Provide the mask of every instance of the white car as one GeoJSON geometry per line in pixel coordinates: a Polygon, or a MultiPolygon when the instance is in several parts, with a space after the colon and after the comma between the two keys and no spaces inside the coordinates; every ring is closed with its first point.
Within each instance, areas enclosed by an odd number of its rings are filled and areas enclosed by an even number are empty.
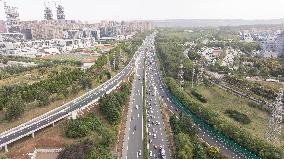
{"type": "Polygon", "coordinates": [[[155,134],[152,135],[154,136],[152,137],[157,138],[157,135],[155,134]]]}
{"type": "Polygon", "coordinates": [[[140,156],[142,155],[141,150],[138,151],[138,152],[139,157],[140,156]]]}
{"type": "Polygon", "coordinates": [[[152,157],[152,151],[150,151],[149,154],[150,157],[152,157]]]}

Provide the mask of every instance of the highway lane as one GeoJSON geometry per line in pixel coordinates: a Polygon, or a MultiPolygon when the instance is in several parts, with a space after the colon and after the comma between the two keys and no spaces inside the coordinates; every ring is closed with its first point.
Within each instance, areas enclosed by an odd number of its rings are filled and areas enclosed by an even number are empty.
{"type": "Polygon", "coordinates": [[[0,140],[0,147],[6,146],[8,144],[20,139],[21,138],[25,136],[27,136],[38,130],[53,124],[54,123],[66,117],[71,115],[71,112],[79,110],[83,107],[84,107],[95,102],[101,97],[105,94],[112,90],[115,86],[119,85],[122,80],[130,74],[132,70],[135,63],[135,61],[138,55],[138,52],[136,52],[133,57],[133,58],[125,68],[118,74],[100,86],[93,90],[65,105],[37,118],[8,131],[1,133],[0,140]]]}
{"type": "Polygon", "coordinates": [[[138,49],[139,53],[139,57],[137,59],[135,66],[135,72],[130,99],[125,131],[123,146],[122,158],[125,159],[143,158],[144,154],[144,142],[143,144],[144,138],[144,133],[143,126],[144,128],[143,118],[144,100],[143,96],[144,74],[144,70],[145,52],[147,48],[147,44],[149,40],[150,36],[147,36],[140,48],[138,49]]]}
{"type": "Polygon", "coordinates": [[[130,100],[130,106],[129,104],[130,113],[129,115],[130,125],[128,128],[128,132],[124,139],[128,141],[126,146],[127,154],[125,157],[126,159],[143,158],[143,86],[144,66],[144,54],[145,53],[141,52],[141,57],[139,57],[137,63],[137,67],[132,86],[132,94],[130,100]]]}
{"type": "Polygon", "coordinates": [[[150,159],[161,158],[165,159],[170,157],[166,134],[161,112],[160,107],[160,101],[157,89],[157,86],[154,79],[155,73],[153,69],[152,70],[153,65],[153,63],[152,65],[153,60],[152,56],[153,52],[154,41],[151,41],[149,48],[151,48],[147,54],[146,59],[146,92],[146,97],[147,103],[146,101],[147,109],[147,121],[149,152],[149,157],[150,159]]]}
{"type": "MultiPolygon", "coordinates": [[[[198,125],[196,125],[198,129],[198,135],[200,138],[211,146],[215,146],[219,148],[222,153],[223,153],[230,158],[238,158],[240,159],[245,158],[243,154],[241,154],[234,149],[228,146],[227,145],[226,143],[213,135],[212,136],[212,132],[209,131],[198,125]]],[[[156,81],[155,82],[157,86],[157,91],[162,100],[167,106],[171,112],[177,116],[178,116],[181,110],[179,106],[174,103],[171,98],[166,91],[166,85],[162,83],[162,79],[159,73],[157,62],[152,63],[154,64],[153,70],[154,78],[152,81],[156,81]]],[[[156,60],[155,54],[153,54],[153,58],[155,58],[156,60]]]]}

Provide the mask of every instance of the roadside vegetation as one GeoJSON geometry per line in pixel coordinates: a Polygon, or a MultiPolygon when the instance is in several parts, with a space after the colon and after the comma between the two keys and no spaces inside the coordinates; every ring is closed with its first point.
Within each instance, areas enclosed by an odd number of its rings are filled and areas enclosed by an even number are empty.
{"type": "MultiPolygon", "coordinates": [[[[199,87],[191,88],[192,72],[193,66],[195,69],[195,73],[199,71],[193,61],[203,61],[200,55],[201,48],[208,47],[233,48],[242,52],[247,56],[242,56],[235,62],[240,64],[247,59],[243,57],[251,57],[246,61],[253,62],[253,67],[257,67],[259,70],[257,75],[278,75],[282,73],[283,65],[283,61],[274,59],[267,62],[256,58],[252,58],[252,52],[260,49],[259,45],[255,43],[249,43],[241,41],[238,36],[238,28],[230,27],[220,27],[219,29],[211,28],[193,29],[189,32],[183,29],[162,29],[159,33],[156,42],[156,49],[162,72],[166,78],[166,83],[174,96],[193,113],[204,120],[207,124],[213,127],[242,146],[264,159],[280,159],[284,157],[283,147],[279,145],[273,145],[264,139],[265,129],[266,131],[269,115],[259,106],[255,106],[255,103],[248,103],[244,104],[232,99],[228,93],[217,94],[219,93],[209,85],[199,87]],[[183,59],[184,71],[185,88],[183,91],[177,83],[180,59],[183,59]],[[183,55],[186,48],[189,48],[188,59],[183,55]],[[266,74],[264,72],[267,65],[266,74]],[[190,46],[187,45],[190,41],[190,46]]],[[[246,71],[245,69],[242,75],[235,71],[240,71],[241,67],[237,70],[229,69],[228,67],[220,66],[220,61],[213,65],[205,65],[204,67],[210,71],[217,72],[224,74],[231,74],[224,77],[236,88],[242,88],[251,95],[259,97],[268,100],[274,100],[278,86],[272,87],[258,82],[247,81],[244,76],[246,71]]],[[[205,79],[204,83],[210,84],[205,79]]],[[[245,100],[237,99],[243,102],[245,100]]],[[[250,66],[245,66],[249,69],[250,66]]]]}
{"type": "MultiPolygon", "coordinates": [[[[238,97],[223,90],[214,85],[209,85],[204,83],[194,88],[207,99],[207,103],[204,103],[204,106],[208,107],[217,112],[224,115],[224,117],[231,121],[250,132],[252,134],[256,135],[256,136],[265,140],[266,138],[266,133],[269,121],[270,116],[271,114],[260,105],[246,99],[238,97]],[[230,111],[234,111],[240,112],[233,116],[237,115],[236,118],[238,118],[247,124],[238,121],[231,117],[225,112],[230,111]]],[[[283,145],[284,135],[280,136],[280,141],[281,141],[280,145],[283,145]]],[[[184,88],[186,91],[191,90],[190,85],[184,88]]],[[[284,130],[282,125],[283,132],[284,130]]]]}
{"type": "Polygon", "coordinates": [[[117,126],[121,121],[122,108],[126,106],[128,102],[130,87],[130,83],[122,83],[119,90],[106,95],[99,100],[99,110],[103,117],[103,120],[98,118],[95,112],[92,112],[80,118],[73,120],[68,121],[65,127],[65,133],[66,137],[71,138],[79,139],[78,143],[66,147],[64,151],[60,153],[58,159],[111,159],[112,157],[111,150],[115,142],[118,130],[117,131],[117,126]]]}
{"type": "Polygon", "coordinates": [[[186,116],[183,114],[181,114],[178,119],[176,116],[171,116],[170,119],[170,123],[174,136],[174,140],[176,147],[176,154],[175,158],[178,159],[226,159],[226,157],[221,154],[219,149],[216,147],[211,147],[209,146],[198,138],[197,134],[197,129],[194,125],[190,118],[186,116]]]}
{"type": "Polygon", "coordinates": [[[254,135],[238,125],[226,119],[223,115],[218,113],[211,108],[205,106],[201,103],[197,101],[192,98],[180,88],[174,79],[170,77],[166,78],[166,83],[171,93],[184,105],[192,112],[204,120],[208,124],[212,126],[221,132],[229,138],[232,138],[236,142],[242,146],[257,154],[262,158],[267,159],[282,159],[284,154],[283,153],[283,149],[272,144],[254,135]]]}

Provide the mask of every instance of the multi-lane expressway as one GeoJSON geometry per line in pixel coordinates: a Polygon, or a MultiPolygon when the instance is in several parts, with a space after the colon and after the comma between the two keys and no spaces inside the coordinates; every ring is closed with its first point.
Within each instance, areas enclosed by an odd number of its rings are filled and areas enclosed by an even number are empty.
{"type": "Polygon", "coordinates": [[[82,96],[62,106],[44,114],[27,122],[16,127],[1,133],[0,136],[0,148],[5,147],[5,151],[8,151],[7,145],[20,139],[31,134],[33,138],[36,131],[37,131],[55,123],[56,122],[70,116],[75,112],[85,108],[94,103],[98,101],[99,98],[115,89],[119,86],[119,85],[126,77],[130,75],[133,70],[134,65],[137,57],[139,56],[139,52],[137,51],[127,66],[120,72],[112,78],[106,82],[95,89],[88,92],[82,96]]]}
{"type": "Polygon", "coordinates": [[[141,57],[138,57],[135,67],[136,72],[135,72],[131,95],[129,105],[128,115],[126,124],[124,140],[123,147],[122,158],[125,159],[143,158],[145,148],[143,142],[148,137],[147,144],[147,152],[150,159],[159,158],[171,158],[168,150],[167,139],[160,109],[159,97],[156,90],[157,89],[155,84],[154,79],[152,72],[152,67],[150,63],[148,54],[153,52],[153,48],[149,49],[154,45],[154,40],[155,34],[152,34],[146,38],[144,42],[139,49],[141,57]],[[146,109],[146,123],[143,123],[143,109],[147,108],[146,109]],[[144,125],[148,125],[146,127],[147,137],[143,136],[144,131],[143,128],[144,125]],[[145,92],[146,97],[142,97],[145,92]],[[142,88],[145,83],[145,89],[142,88]],[[146,104],[146,107],[143,106],[146,104]]]}
{"type": "Polygon", "coordinates": [[[128,118],[127,118],[123,145],[123,149],[122,156],[126,159],[143,158],[143,104],[143,87],[144,65],[144,58],[143,43],[139,51],[140,52],[135,64],[135,72],[133,81],[132,85],[132,89],[130,99],[128,113],[128,118]]]}
{"type": "Polygon", "coordinates": [[[145,77],[146,83],[146,96],[147,118],[147,123],[148,141],[149,157],[150,159],[161,158],[163,159],[171,157],[169,153],[167,138],[163,121],[163,119],[160,108],[160,97],[158,94],[158,90],[157,92],[158,87],[155,81],[155,71],[153,68],[154,64],[153,63],[153,55],[154,47],[150,47],[154,45],[154,40],[151,40],[149,46],[149,50],[146,55],[146,79],[145,77]]]}

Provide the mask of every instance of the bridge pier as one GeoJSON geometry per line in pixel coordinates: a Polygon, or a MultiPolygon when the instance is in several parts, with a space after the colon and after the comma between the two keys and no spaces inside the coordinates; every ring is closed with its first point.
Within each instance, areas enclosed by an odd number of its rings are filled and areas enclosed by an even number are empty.
{"type": "Polygon", "coordinates": [[[5,147],[5,152],[8,152],[8,148],[6,144],[5,147]]]}
{"type": "Polygon", "coordinates": [[[32,135],[32,138],[36,137],[34,136],[34,132],[30,135],[32,135]]]}
{"type": "Polygon", "coordinates": [[[75,111],[74,110],[71,114],[71,119],[75,120],[77,117],[77,112],[75,111]]]}

